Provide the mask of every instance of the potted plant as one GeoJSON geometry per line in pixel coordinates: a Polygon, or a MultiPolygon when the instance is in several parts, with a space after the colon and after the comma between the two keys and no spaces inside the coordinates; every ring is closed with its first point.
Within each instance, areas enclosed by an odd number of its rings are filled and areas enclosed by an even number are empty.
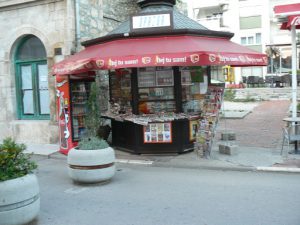
{"type": "Polygon", "coordinates": [[[115,173],[115,155],[114,151],[107,143],[104,139],[98,136],[99,126],[104,124],[101,118],[99,103],[99,97],[97,89],[97,82],[92,84],[90,94],[88,101],[88,110],[89,114],[87,117],[85,122],[86,126],[86,135],[79,141],[78,146],[70,151],[68,155],[68,166],[69,175],[75,182],[86,183],[93,183],[107,181],[111,179],[115,173]]]}
{"type": "Polygon", "coordinates": [[[107,181],[113,177],[115,173],[115,164],[114,166],[115,158],[115,154],[113,149],[108,145],[106,141],[97,137],[85,137],[80,141],[78,146],[70,151],[68,155],[68,166],[69,175],[75,182],[84,183],[93,183],[107,181]]]}
{"type": "Polygon", "coordinates": [[[22,152],[27,148],[24,144],[18,144],[11,138],[6,138],[0,146],[0,218],[0,225],[10,225],[25,224],[33,220],[38,215],[40,207],[39,187],[37,177],[32,172],[37,166],[34,162],[30,161],[30,157],[22,152]]]}
{"type": "Polygon", "coordinates": [[[87,130],[88,135],[91,136],[97,136],[101,139],[107,140],[110,132],[111,130],[110,125],[106,124],[106,120],[101,117],[101,112],[103,112],[107,109],[103,105],[108,103],[108,99],[106,97],[107,93],[106,86],[100,86],[100,79],[97,75],[95,81],[91,86],[87,103],[87,106],[89,115],[86,119],[85,122],[87,130]],[[100,107],[100,102],[102,102],[101,106],[100,107]]]}

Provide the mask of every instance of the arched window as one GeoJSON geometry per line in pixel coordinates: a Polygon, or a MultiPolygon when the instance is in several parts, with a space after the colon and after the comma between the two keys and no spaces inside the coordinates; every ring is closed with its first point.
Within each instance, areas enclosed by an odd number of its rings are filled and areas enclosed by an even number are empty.
{"type": "Polygon", "coordinates": [[[16,88],[18,111],[18,115],[19,119],[49,119],[49,102],[48,79],[48,70],[46,54],[45,48],[42,42],[36,37],[32,35],[29,35],[23,38],[17,49],[15,57],[16,73],[16,88]]]}

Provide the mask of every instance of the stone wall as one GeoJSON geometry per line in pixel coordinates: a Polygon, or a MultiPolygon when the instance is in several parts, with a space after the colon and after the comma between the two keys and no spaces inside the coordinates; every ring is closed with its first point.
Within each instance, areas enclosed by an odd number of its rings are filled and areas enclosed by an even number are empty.
{"type": "Polygon", "coordinates": [[[82,41],[98,37],[100,36],[103,29],[103,9],[102,0],[78,0],[79,4],[79,15],[80,31],[80,35],[81,41],[82,41]]]}
{"type": "MultiPolygon", "coordinates": [[[[237,89],[233,89],[235,92],[235,99],[246,99],[251,100],[249,99],[260,100],[290,100],[292,96],[292,91],[291,87],[286,87],[282,88],[247,88],[237,89]]],[[[298,87],[297,96],[298,94],[298,99],[300,99],[300,87],[298,87]]]]}
{"type": "Polygon", "coordinates": [[[80,41],[83,41],[99,37],[105,35],[109,32],[115,28],[122,22],[128,19],[130,15],[135,14],[139,9],[138,5],[136,4],[137,0],[117,0],[113,1],[109,0],[78,0],[79,4],[79,12],[80,34],[80,41]]]}
{"type": "Polygon", "coordinates": [[[122,22],[123,22],[130,18],[128,17],[138,12],[140,10],[137,4],[136,5],[137,0],[119,0],[113,1],[107,0],[103,0],[103,11],[104,25],[103,29],[102,34],[103,35],[109,32],[115,28],[122,22]]]}

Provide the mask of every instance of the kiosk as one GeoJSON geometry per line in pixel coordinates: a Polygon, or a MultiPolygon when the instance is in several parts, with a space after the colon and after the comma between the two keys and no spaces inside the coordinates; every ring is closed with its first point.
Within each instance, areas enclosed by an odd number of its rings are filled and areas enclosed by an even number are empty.
{"type": "Polygon", "coordinates": [[[195,141],[206,144],[210,143],[218,117],[218,111],[221,106],[223,87],[213,87],[210,83],[211,66],[264,66],[268,63],[266,55],[254,51],[229,41],[233,33],[209,30],[198,23],[185,16],[174,8],[175,0],[156,1],[145,0],[138,1],[142,11],[135,15],[105,36],[91,40],[82,43],[84,50],[55,65],[53,70],[58,79],[80,76],[88,72],[106,71],[109,76],[109,91],[111,107],[103,116],[111,119],[112,133],[112,144],[122,149],[135,153],[178,153],[193,150],[195,141]]]}

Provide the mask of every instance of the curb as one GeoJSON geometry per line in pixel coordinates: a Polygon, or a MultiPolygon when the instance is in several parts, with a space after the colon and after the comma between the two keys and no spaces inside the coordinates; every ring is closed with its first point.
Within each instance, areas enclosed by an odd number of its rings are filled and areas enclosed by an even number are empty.
{"type": "Polygon", "coordinates": [[[158,162],[154,162],[153,166],[159,167],[172,168],[190,169],[205,170],[225,171],[229,171],[248,172],[255,172],[256,170],[256,168],[255,167],[243,166],[220,166],[202,165],[189,165],[177,163],[170,163],[162,162],[164,163],[158,162]]]}
{"type": "MultiPolygon", "coordinates": [[[[170,168],[193,169],[213,170],[226,171],[250,172],[270,172],[293,173],[300,173],[300,168],[280,167],[262,167],[240,166],[226,166],[204,165],[199,165],[183,163],[161,162],[154,161],[148,160],[141,160],[121,159],[116,159],[115,161],[116,163],[125,164],[140,165],[158,167],[170,168]]],[[[45,155],[37,155],[38,157],[45,158],[55,159],[66,160],[67,157],[65,155],[57,154],[53,153],[55,154],[45,155]]]]}
{"type": "Polygon", "coordinates": [[[172,168],[191,169],[215,170],[222,171],[227,171],[248,172],[274,172],[293,173],[300,173],[300,168],[277,167],[262,167],[240,166],[220,166],[198,165],[185,165],[178,163],[173,163],[159,162],[143,160],[133,160],[121,159],[117,159],[116,162],[117,163],[133,164],[138,165],[150,165],[156,167],[172,168]]]}
{"type": "Polygon", "coordinates": [[[138,160],[122,159],[116,159],[115,162],[118,163],[132,164],[141,165],[152,165],[153,163],[153,161],[147,160],[138,160]]]}
{"type": "Polygon", "coordinates": [[[300,168],[296,168],[282,167],[256,167],[257,172],[258,171],[269,172],[281,172],[296,173],[300,173],[300,168]]]}
{"type": "Polygon", "coordinates": [[[48,155],[48,158],[51,159],[52,159],[67,160],[67,156],[61,153],[58,152],[48,155]]]}

